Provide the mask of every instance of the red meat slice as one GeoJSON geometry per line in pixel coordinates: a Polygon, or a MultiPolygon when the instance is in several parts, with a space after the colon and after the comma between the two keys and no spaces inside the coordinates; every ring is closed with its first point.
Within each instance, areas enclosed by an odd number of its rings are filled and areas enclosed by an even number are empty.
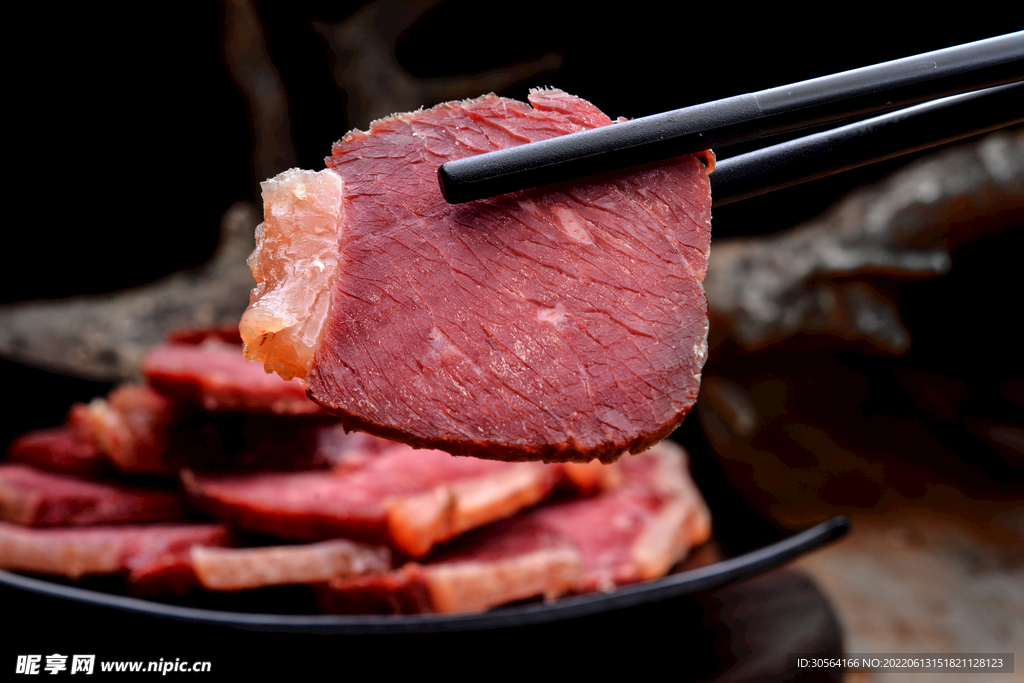
{"type": "Polygon", "coordinates": [[[239,346],[242,342],[237,326],[230,325],[222,327],[192,328],[185,328],[173,331],[167,335],[166,342],[172,344],[190,344],[195,345],[207,342],[219,342],[239,346]]]}
{"type": "Polygon", "coordinates": [[[559,480],[562,471],[556,466],[537,463],[512,464],[469,458],[460,458],[438,451],[420,451],[398,444],[354,470],[323,471],[222,476],[205,476],[186,471],[183,476],[186,489],[198,506],[216,518],[243,529],[287,539],[308,541],[344,537],[377,543],[385,543],[410,556],[423,556],[436,544],[468,530],[508,516],[547,497],[559,480]]]}
{"type": "Polygon", "coordinates": [[[158,525],[82,527],[78,528],[36,529],[0,522],[0,568],[66,576],[75,579],[87,574],[105,574],[125,572],[144,572],[155,566],[168,563],[168,558],[183,556],[193,545],[224,545],[228,531],[221,525],[158,525]]]}
{"type": "Polygon", "coordinates": [[[182,495],[176,491],[130,488],[111,483],[101,483],[37,470],[31,467],[17,464],[1,464],[0,469],[0,519],[27,526],[74,526],[108,524],[145,523],[177,521],[184,519],[186,512],[182,495]]]}
{"type": "Polygon", "coordinates": [[[550,599],[568,592],[592,592],[662,576],[694,547],[710,538],[710,516],[706,506],[686,472],[686,456],[675,444],[663,443],[642,454],[622,459],[622,486],[595,497],[546,505],[462,537],[421,563],[412,563],[387,574],[335,580],[317,590],[323,611],[344,613],[445,612],[475,611],[538,595],[550,599]]]}
{"type": "Polygon", "coordinates": [[[202,344],[181,343],[160,345],[151,349],[143,359],[143,372],[149,384],[165,395],[202,406],[207,412],[251,412],[284,415],[324,415],[323,410],[306,397],[304,385],[296,382],[288,382],[267,373],[261,368],[245,362],[240,346],[208,339],[202,344]]]}
{"type": "Polygon", "coordinates": [[[192,468],[200,471],[299,470],[337,468],[356,469],[385,449],[394,447],[396,443],[359,432],[346,433],[341,423],[309,418],[300,419],[268,415],[241,414],[212,416],[197,412],[179,424],[173,439],[175,450],[192,468]]]}
{"type": "Polygon", "coordinates": [[[530,513],[531,520],[544,528],[569,538],[582,554],[584,566],[583,579],[576,589],[580,592],[591,592],[663,576],[694,547],[708,540],[711,531],[710,514],[699,492],[687,473],[686,454],[672,442],[663,442],[645,453],[620,460],[623,485],[594,498],[547,506],[530,513]]]}
{"type": "Polygon", "coordinates": [[[690,155],[592,180],[451,206],[440,195],[435,171],[445,161],[612,123],[593,105],[554,89],[530,94],[532,106],[491,95],[379,120],[367,132],[353,131],[335,144],[325,172],[290,171],[264,184],[265,218],[251,262],[258,285],[240,327],[248,355],[285,376],[305,377],[310,396],[350,427],[421,447],[502,460],[613,461],[626,451],[640,452],[669,435],[693,405],[706,352],[707,312],[702,285],[710,246],[710,154],[690,155]],[[302,259],[291,261],[305,224],[318,241],[302,259]],[[338,248],[322,236],[337,233],[338,248]]]}
{"type": "Polygon", "coordinates": [[[9,460],[33,466],[42,469],[70,474],[85,475],[98,475],[107,471],[108,463],[91,438],[67,426],[36,430],[17,436],[10,444],[7,454],[9,460]]]}
{"type": "Polygon", "coordinates": [[[111,464],[119,471],[131,474],[160,475],[176,474],[179,466],[171,451],[171,438],[179,411],[171,401],[148,386],[122,385],[113,390],[104,398],[97,397],[87,404],[75,404],[68,413],[67,424],[79,434],[86,435],[111,464]]]}
{"type": "MultiPolygon", "coordinates": [[[[107,474],[111,466],[125,474],[174,475],[185,465],[198,469],[247,469],[266,468],[290,470],[355,466],[395,443],[363,433],[346,433],[343,425],[335,420],[324,420],[326,414],[299,392],[298,397],[317,412],[312,417],[245,412],[210,413],[200,410],[191,411],[147,386],[123,385],[112,390],[108,396],[72,406],[65,426],[27,433],[14,440],[8,450],[9,459],[51,471],[90,476],[107,474]]],[[[243,361],[239,347],[231,355],[231,363],[280,385],[288,384],[243,361]]],[[[250,396],[249,403],[258,403],[266,397],[256,392],[250,396]]]]}

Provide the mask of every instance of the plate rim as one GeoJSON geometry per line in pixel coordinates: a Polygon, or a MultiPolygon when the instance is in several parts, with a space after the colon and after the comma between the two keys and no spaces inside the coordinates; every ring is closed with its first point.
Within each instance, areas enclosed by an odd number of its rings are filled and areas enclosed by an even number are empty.
{"type": "Polygon", "coordinates": [[[231,628],[235,630],[284,633],[349,634],[412,633],[475,631],[534,625],[590,616],[717,588],[767,571],[842,537],[850,529],[850,519],[844,515],[838,515],[758,549],[708,565],[644,582],[619,587],[609,592],[566,597],[550,602],[496,608],[482,613],[407,615],[297,615],[237,612],[175,605],[50,582],[0,569],[0,585],[15,589],[107,609],[179,622],[231,628]]]}

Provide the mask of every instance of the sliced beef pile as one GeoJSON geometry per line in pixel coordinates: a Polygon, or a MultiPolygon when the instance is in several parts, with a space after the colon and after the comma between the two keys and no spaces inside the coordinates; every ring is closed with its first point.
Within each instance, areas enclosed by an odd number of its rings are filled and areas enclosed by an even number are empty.
{"type": "Polygon", "coordinates": [[[539,596],[550,599],[566,593],[581,593],[610,590],[617,586],[659,577],[710,536],[710,514],[688,476],[685,454],[677,447],[665,442],[644,453],[623,460],[622,484],[616,489],[594,497],[549,503],[468,535],[418,563],[410,563],[393,572],[332,581],[318,591],[324,611],[384,613],[456,612],[480,610],[513,601],[539,596]]]}
{"type": "Polygon", "coordinates": [[[147,373],[163,378],[146,385],[117,387],[107,396],[71,408],[66,426],[23,435],[11,444],[8,462],[0,465],[0,568],[77,578],[89,574],[122,574],[134,594],[184,593],[195,590],[240,591],[287,584],[311,585],[326,612],[469,612],[517,600],[600,590],[661,575],[709,535],[707,510],[687,476],[685,454],[668,442],[614,464],[507,462],[454,456],[437,450],[420,450],[359,432],[345,433],[345,424],[320,412],[309,414],[267,396],[295,396],[282,379],[262,373],[247,386],[240,343],[195,335],[150,353],[148,359],[176,358],[175,373],[167,373],[168,364],[147,362],[147,373]],[[232,400],[207,399],[228,385],[232,400]]]}
{"type": "Polygon", "coordinates": [[[175,562],[195,545],[221,545],[227,541],[227,529],[223,525],[213,524],[90,526],[86,527],[35,529],[0,521],[0,568],[20,570],[78,578],[87,574],[104,574],[126,572],[154,575],[175,562]]]}
{"type": "Polygon", "coordinates": [[[333,468],[339,472],[358,469],[392,443],[366,435],[346,435],[342,427],[306,398],[302,390],[243,361],[240,338],[196,331],[150,351],[145,368],[150,384],[119,386],[106,396],[70,408],[65,426],[25,433],[9,445],[7,462],[0,465],[0,568],[77,578],[89,574],[122,574],[135,594],[182,593],[200,587],[226,591],[287,582],[307,583],[358,572],[391,568],[387,549],[345,541],[305,548],[240,549],[225,547],[239,542],[228,525],[202,520],[179,483],[182,466],[210,469],[269,467],[286,469],[333,468]]]}
{"type": "Polygon", "coordinates": [[[267,374],[259,365],[239,363],[239,345],[207,340],[201,344],[173,343],[154,348],[144,357],[143,370],[150,385],[164,394],[199,405],[211,412],[239,411],[280,415],[323,415],[322,409],[306,397],[304,386],[298,383],[281,381],[276,377],[267,374]]]}
{"type": "Polygon", "coordinates": [[[23,463],[41,469],[80,475],[103,475],[107,470],[107,461],[93,440],[86,434],[67,426],[62,426],[32,431],[16,437],[9,446],[7,454],[9,461],[23,463]]]}
{"type": "Polygon", "coordinates": [[[408,556],[423,556],[437,543],[446,541],[468,530],[508,516],[549,496],[562,474],[557,466],[538,463],[505,463],[468,458],[458,458],[439,451],[418,451],[397,443],[357,469],[219,476],[201,476],[187,471],[183,476],[187,491],[200,509],[241,529],[293,540],[318,540],[340,536],[389,545],[408,556]]]}
{"type": "Polygon", "coordinates": [[[13,464],[0,464],[0,520],[30,526],[82,526],[86,525],[183,521],[186,515],[184,496],[179,492],[173,490],[131,487],[42,471],[29,466],[13,464]]]}
{"type": "Polygon", "coordinates": [[[710,236],[709,154],[691,155],[605,177],[452,207],[442,200],[434,174],[445,160],[611,124],[605,115],[583,100],[553,90],[532,92],[529,104],[489,96],[384,119],[337,142],[324,172],[289,171],[264,184],[265,217],[251,262],[257,286],[240,326],[250,364],[244,361],[242,338],[226,330],[188,331],[149,351],[142,364],[145,385],[126,385],[69,411],[65,426],[23,435],[8,448],[11,462],[0,466],[0,568],[76,578],[95,573],[122,574],[135,594],[236,591],[286,584],[312,585],[326,611],[373,612],[472,611],[516,600],[604,590],[662,575],[709,535],[709,512],[687,476],[685,453],[661,441],[678,425],[695,400],[706,349],[707,317],[703,286],[710,236]]]}
{"type": "Polygon", "coordinates": [[[568,538],[543,526],[527,516],[503,521],[466,535],[441,552],[421,562],[410,562],[390,572],[333,580],[316,587],[321,612],[343,614],[396,614],[473,612],[516,601],[539,597],[550,600],[571,592],[580,585],[585,571],[581,551],[568,538]]]}
{"type": "Polygon", "coordinates": [[[440,194],[435,171],[445,161],[613,123],[593,105],[557,90],[531,92],[529,105],[491,95],[376,121],[368,132],[352,131],[336,144],[323,172],[291,170],[263,184],[265,216],[251,262],[257,286],[240,326],[249,356],[286,377],[305,377],[310,396],[349,427],[421,447],[500,460],[613,461],[625,452],[639,452],[668,436],[694,404],[706,353],[707,315],[703,284],[710,243],[709,153],[686,156],[604,177],[452,206],[440,194]]]}

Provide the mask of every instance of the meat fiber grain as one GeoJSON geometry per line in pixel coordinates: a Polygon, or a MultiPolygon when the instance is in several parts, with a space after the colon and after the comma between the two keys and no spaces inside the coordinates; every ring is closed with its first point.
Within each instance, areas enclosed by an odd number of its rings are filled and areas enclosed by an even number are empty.
{"type": "Polygon", "coordinates": [[[376,121],[368,132],[352,131],[335,144],[325,172],[290,171],[264,184],[265,218],[251,263],[258,285],[240,327],[248,356],[287,377],[304,377],[310,397],[350,427],[423,448],[501,460],[612,461],[625,452],[640,452],[664,438],[680,423],[695,401],[706,351],[707,309],[702,286],[710,244],[710,153],[689,155],[594,179],[452,206],[441,197],[435,171],[445,161],[611,124],[610,119],[587,102],[557,90],[532,91],[529,105],[491,95],[376,121]],[[334,220],[337,252],[325,247],[324,232],[334,220]],[[321,294],[330,287],[329,307],[321,294]]]}

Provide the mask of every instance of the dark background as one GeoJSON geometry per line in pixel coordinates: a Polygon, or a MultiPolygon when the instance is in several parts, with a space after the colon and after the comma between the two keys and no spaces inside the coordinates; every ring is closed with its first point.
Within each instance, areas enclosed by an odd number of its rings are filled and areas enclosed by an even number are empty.
{"type": "MultiPolygon", "coordinates": [[[[250,137],[245,106],[221,59],[221,8],[213,2],[138,6],[128,12],[84,6],[56,11],[44,5],[22,8],[8,28],[31,46],[7,57],[8,110],[15,113],[15,124],[8,128],[10,189],[4,245],[9,262],[3,273],[2,301],[113,291],[205,262],[214,249],[219,218],[234,201],[256,197],[249,168],[250,137]]],[[[524,99],[529,86],[552,85],[590,100],[611,116],[637,117],[1001,34],[1013,30],[995,13],[957,11],[956,16],[900,17],[847,8],[827,19],[766,10],[741,11],[733,6],[632,2],[596,10],[593,3],[557,3],[528,0],[492,10],[466,0],[443,2],[397,42],[397,55],[411,74],[425,77],[470,74],[550,53],[563,56],[563,70],[499,94],[524,99]]],[[[339,21],[359,7],[355,2],[258,3],[269,46],[289,94],[300,166],[320,169],[331,144],[351,128],[368,123],[344,120],[345,92],[333,85],[327,48],[311,26],[311,20],[339,21]]],[[[848,189],[885,171],[876,168],[715,211],[714,237],[771,232],[815,214],[848,189]]]]}

